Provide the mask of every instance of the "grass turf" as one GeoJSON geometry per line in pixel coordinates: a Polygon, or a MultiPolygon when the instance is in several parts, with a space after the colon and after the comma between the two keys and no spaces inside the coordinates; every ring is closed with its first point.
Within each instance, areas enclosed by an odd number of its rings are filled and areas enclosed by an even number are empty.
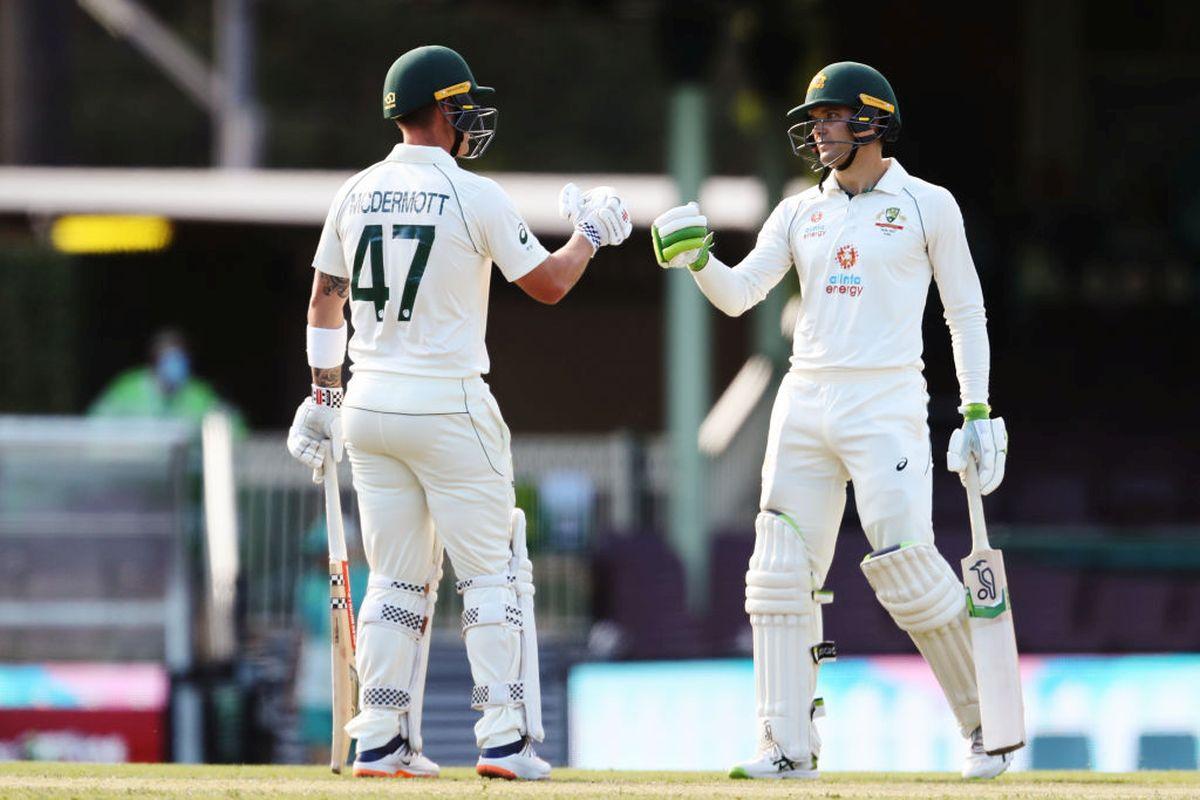
{"type": "Polygon", "coordinates": [[[884,798],[1045,798],[1049,800],[1086,800],[1200,797],[1200,773],[1186,772],[1128,773],[1046,772],[1010,774],[990,782],[964,782],[947,773],[826,773],[817,782],[733,781],[718,773],[672,772],[615,772],[556,769],[552,780],[538,784],[480,780],[470,768],[448,768],[438,780],[402,780],[356,779],[334,775],[323,767],[63,764],[22,762],[0,764],[0,798],[319,798],[376,797],[485,798],[529,797],[534,798],[730,798],[791,797],[848,800],[884,798]]]}

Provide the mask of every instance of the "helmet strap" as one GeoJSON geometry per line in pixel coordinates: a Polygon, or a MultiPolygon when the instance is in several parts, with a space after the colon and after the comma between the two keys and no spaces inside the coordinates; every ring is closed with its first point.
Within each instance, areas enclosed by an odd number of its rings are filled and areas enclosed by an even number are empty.
{"type": "Polygon", "coordinates": [[[841,171],[847,169],[852,165],[860,145],[857,142],[852,144],[849,154],[842,160],[832,168],[841,171]]]}
{"type": "Polygon", "coordinates": [[[819,192],[823,191],[823,184],[828,178],[832,171],[830,167],[822,166],[820,177],[817,184],[819,192]]]}
{"type": "Polygon", "coordinates": [[[464,138],[464,133],[456,127],[454,128],[455,134],[450,156],[457,158],[462,143],[464,138]]]}

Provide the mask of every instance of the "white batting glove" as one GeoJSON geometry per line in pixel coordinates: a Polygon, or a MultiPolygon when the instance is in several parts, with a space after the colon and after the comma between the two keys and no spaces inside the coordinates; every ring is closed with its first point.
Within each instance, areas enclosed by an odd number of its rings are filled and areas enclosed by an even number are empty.
{"type": "Polygon", "coordinates": [[[340,387],[334,388],[314,387],[313,395],[306,398],[297,409],[287,439],[287,448],[293,457],[313,470],[313,482],[320,484],[323,480],[323,468],[326,451],[330,450],[336,463],[341,461],[343,449],[340,415],[343,391],[340,387]]]}
{"type": "Polygon", "coordinates": [[[575,183],[571,182],[565,185],[560,192],[559,201],[559,215],[574,225],[583,209],[583,193],[575,183]]]}
{"type": "Polygon", "coordinates": [[[1008,445],[1008,439],[1004,420],[1000,417],[990,419],[986,417],[972,419],[969,409],[983,404],[973,404],[964,411],[967,416],[961,428],[952,433],[947,454],[947,466],[950,471],[957,472],[965,486],[965,472],[969,458],[974,460],[979,479],[981,495],[986,495],[998,488],[1004,477],[1008,445]]]}
{"type": "Polygon", "coordinates": [[[707,218],[701,214],[698,203],[693,202],[670,209],[655,219],[651,227],[652,245],[657,263],[664,268],[677,268],[686,267],[693,271],[700,271],[706,266],[713,243],[713,235],[708,229],[707,218]]]}
{"type": "Polygon", "coordinates": [[[574,225],[575,229],[591,243],[595,252],[602,246],[620,244],[632,233],[632,223],[623,202],[612,187],[600,186],[581,194],[579,189],[572,182],[565,186],[560,194],[560,214],[574,225]]]}

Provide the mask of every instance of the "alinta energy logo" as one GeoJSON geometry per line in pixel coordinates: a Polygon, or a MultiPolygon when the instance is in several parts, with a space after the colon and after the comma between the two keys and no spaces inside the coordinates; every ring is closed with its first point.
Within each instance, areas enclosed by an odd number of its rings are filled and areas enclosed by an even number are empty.
{"type": "Polygon", "coordinates": [[[827,229],[825,225],[821,224],[824,216],[822,212],[818,210],[812,213],[809,217],[809,224],[802,229],[801,239],[805,240],[819,238],[823,237],[826,233],[827,229]]]}
{"type": "MultiPolygon", "coordinates": [[[[826,289],[827,295],[844,295],[855,298],[861,295],[864,289],[862,277],[856,273],[842,271],[830,276],[826,289]]],[[[842,270],[851,270],[857,263],[859,254],[857,248],[851,244],[844,244],[837,249],[834,256],[842,270]]]]}

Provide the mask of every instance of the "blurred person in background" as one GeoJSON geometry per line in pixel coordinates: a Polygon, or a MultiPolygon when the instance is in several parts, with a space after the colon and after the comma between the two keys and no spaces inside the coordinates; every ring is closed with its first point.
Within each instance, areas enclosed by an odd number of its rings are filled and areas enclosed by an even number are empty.
{"type": "Polygon", "coordinates": [[[334,197],[315,255],[307,337],[313,387],[296,414],[287,440],[290,453],[320,476],[328,457],[337,458],[343,428],[357,495],[370,578],[358,622],[357,669],[361,685],[360,712],[345,728],[358,741],[353,775],[364,777],[435,777],[440,768],[422,753],[420,716],[434,599],[445,546],[464,602],[463,635],[475,685],[469,703],[482,714],[475,727],[479,775],[512,779],[546,779],[551,766],[537,755],[531,743],[542,739],[538,674],[525,668],[536,662],[532,612],[532,563],[513,557],[514,491],[509,432],[483,375],[490,369],[484,340],[491,266],[539,302],[555,304],[573,288],[600,247],[622,243],[633,227],[619,197],[605,186],[583,194],[570,183],[560,196],[560,211],[576,229],[565,245],[552,254],[541,245],[499,184],[460,168],[456,160],[482,156],[494,136],[498,111],[481,103],[494,91],[477,83],[464,58],[449,48],[426,45],[397,58],[384,80],[383,117],[396,122],[404,138],[385,159],[350,178],[334,197]],[[355,330],[349,344],[353,376],[343,391],[342,371],[347,349],[346,301],[355,330]]]}
{"type": "Polygon", "coordinates": [[[930,281],[936,281],[950,331],[964,423],[952,436],[946,465],[962,475],[968,460],[975,462],[983,495],[993,491],[1003,479],[1008,441],[1002,418],[991,419],[988,400],[990,357],[983,297],[957,203],[949,191],[909,175],[895,158],[883,158],[883,143],[898,139],[901,119],[895,92],[881,73],[863,63],[839,62],[821,69],[811,80],[804,103],[788,112],[793,152],[809,155],[821,179],[806,191],[784,199],[767,219],[750,254],[732,269],[711,253],[713,236],[696,202],[669,210],[653,222],[651,239],[659,266],[689,268],[703,294],[726,315],[737,316],[759,303],[794,265],[803,291],[790,365],[773,407],[764,462],[755,547],[747,572],[746,607],[752,627],[759,739],[757,757],[734,766],[729,775],[739,778],[816,778],[820,746],[815,720],[824,713],[823,701],[814,697],[819,662],[837,656],[834,642],[824,640],[820,605],[833,599],[823,588],[843,515],[847,481],[853,481],[859,515],[872,550],[861,566],[882,605],[910,636],[931,667],[970,746],[961,772],[964,778],[992,778],[1008,768],[1012,754],[990,755],[984,750],[964,587],[934,545],[931,517],[932,470],[921,327],[930,281]]]}
{"type": "Polygon", "coordinates": [[[183,334],[174,328],[166,328],[156,333],[150,344],[150,364],[127,370],[113,379],[87,410],[90,416],[109,418],[144,418],[182,420],[198,423],[210,412],[221,411],[231,416],[235,432],[244,433],[245,427],[239,412],[220,398],[210,385],[192,374],[190,357],[183,334]]]}

